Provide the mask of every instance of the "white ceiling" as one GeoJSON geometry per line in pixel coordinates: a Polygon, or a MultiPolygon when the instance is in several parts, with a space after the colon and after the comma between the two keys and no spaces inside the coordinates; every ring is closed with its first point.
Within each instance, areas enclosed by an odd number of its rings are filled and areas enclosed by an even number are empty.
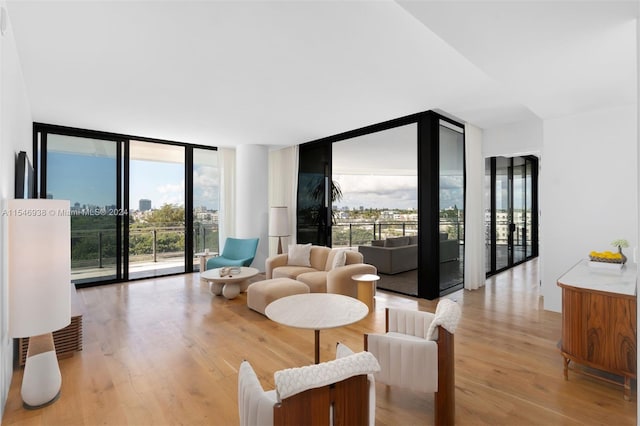
{"type": "Polygon", "coordinates": [[[226,1],[6,1],[35,121],[222,147],[243,144],[292,145],[429,109],[439,109],[478,126],[486,128],[517,121],[576,113],[595,108],[630,104],[636,101],[636,47],[635,24],[638,6],[635,1],[396,1],[226,1]]]}

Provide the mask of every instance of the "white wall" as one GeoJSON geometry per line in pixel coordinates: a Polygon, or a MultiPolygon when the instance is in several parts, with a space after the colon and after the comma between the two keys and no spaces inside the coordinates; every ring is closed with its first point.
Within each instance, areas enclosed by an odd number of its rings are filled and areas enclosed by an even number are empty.
{"type": "Polygon", "coordinates": [[[635,105],[601,110],[544,121],[543,163],[540,183],[541,225],[541,244],[540,248],[542,289],[545,310],[561,312],[561,292],[556,283],[559,276],[580,260],[586,258],[591,250],[611,250],[610,242],[616,239],[626,238],[631,246],[626,253],[632,258],[633,250],[638,244],[638,216],[637,212],[638,186],[637,117],[635,105]]]}
{"type": "Polygon", "coordinates": [[[252,266],[264,272],[266,258],[269,252],[268,229],[268,147],[261,145],[241,145],[236,148],[236,207],[235,211],[236,237],[241,238],[249,238],[260,237],[258,248],[252,266]]]}
{"type": "Polygon", "coordinates": [[[511,157],[515,156],[532,154],[537,156],[541,152],[543,144],[543,125],[542,120],[534,119],[483,130],[482,148],[484,158],[498,156],[511,157]]]}
{"type": "MultiPolygon", "coordinates": [[[[4,36],[0,36],[0,190],[1,208],[4,212],[6,200],[14,197],[14,179],[15,157],[18,151],[26,151],[32,159],[32,118],[15,44],[11,30],[10,18],[7,31],[4,36]]],[[[8,298],[7,249],[7,222],[5,216],[0,215],[0,258],[2,263],[0,270],[0,420],[3,413],[9,387],[12,379],[13,353],[12,339],[8,335],[8,309],[7,302],[8,298]]],[[[5,1],[0,1],[0,7],[7,9],[5,1]]]]}

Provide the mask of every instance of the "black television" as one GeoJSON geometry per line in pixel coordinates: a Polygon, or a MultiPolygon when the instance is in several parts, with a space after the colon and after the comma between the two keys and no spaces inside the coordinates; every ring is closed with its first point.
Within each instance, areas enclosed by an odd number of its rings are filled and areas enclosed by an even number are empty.
{"type": "Polygon", "coordinates": [[[15,169],[15,199],[23,199],[34,198],[35,191],[34,170],[25,151],[20,151],[17,155],[15,169]]]}

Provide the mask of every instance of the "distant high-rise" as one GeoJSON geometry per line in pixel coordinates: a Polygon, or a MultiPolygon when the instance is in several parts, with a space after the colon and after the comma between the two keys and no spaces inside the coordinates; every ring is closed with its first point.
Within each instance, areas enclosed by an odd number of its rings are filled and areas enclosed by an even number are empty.
{"type": "Polygon", "coordinates": [[[151,200],[147,199],[140,199],[139,202],[139,210],[142,211],[142,212],[151,210],[151,200]]]}

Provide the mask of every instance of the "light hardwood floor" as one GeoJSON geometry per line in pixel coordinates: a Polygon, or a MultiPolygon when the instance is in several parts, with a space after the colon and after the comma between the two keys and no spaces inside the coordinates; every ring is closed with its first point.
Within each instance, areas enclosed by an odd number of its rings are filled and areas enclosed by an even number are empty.
{"type": "MultiPolygon", "coordinates": [[[[313,358],[313,332],[281,326],[247,308],[245,293],[233,300],[211,296],[196,274],[83,289],[78,292],[84,302],[84,350],[60,362],[63,382],[61,398],[51,406],[35,411],[22,409],[19,391],[23,372],[15,370],[2,425],[238,425],[237,398],[237,368],[244,358],[251,362],[266,389],[273,388],[273,373],[279,369],[310,364],[313,358]]],[[[560,314],[543,311],[539,293],[537,263],[533,261],[490,279],[485,287],[476,291],[461,291],[448,296],[462,304],[463,317],[455,336],[456,380],[456,419],[458,425],[586,425],[591,424],[636,425],[636,404],[635,381],[631,402],[623,401],[621,388],[570,372],[569,382],[562,379],[562,360],[557,346],[560,335],[560,314]]],[[[321,332],[321,360],[334,358],[336,341],[342,341],[356,350],[363,350],[363,332],[384,331],[384,306],[434,311],[437,302],[409,298],[378,291],[375,313],[355,325],[321,332]]],[[[433,397],[377,384],[376,424],[381,425],[433,425],[433,397]]]]}

